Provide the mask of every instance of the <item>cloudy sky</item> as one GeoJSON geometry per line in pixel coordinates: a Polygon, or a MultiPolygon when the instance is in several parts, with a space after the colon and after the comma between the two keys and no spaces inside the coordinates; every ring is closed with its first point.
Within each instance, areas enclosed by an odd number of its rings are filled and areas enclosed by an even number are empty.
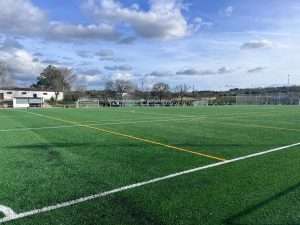
{"type": "Polygon", "coordinates": [[[221,90],[239,87],[249,87],[287,85],[289,73],[291,77],[291,84],[300,84],[300,1],[294,0],[215,0],[88,0],[0,0],[0,62],[5,62],[12,76],[19,86],[28,86],[34,81],[43,68],[50,64],[71,68],[78,76],[77,83],[92,88],[100,89],[107,80],[114,79],[129,79],[146,88],[159,81],[167,82],[173,87],[184,83],[199,90],[221,90]]]}

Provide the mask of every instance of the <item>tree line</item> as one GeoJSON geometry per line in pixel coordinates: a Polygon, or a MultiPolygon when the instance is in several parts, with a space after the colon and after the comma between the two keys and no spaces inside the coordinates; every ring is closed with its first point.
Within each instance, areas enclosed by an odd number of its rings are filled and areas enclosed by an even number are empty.
{"type": "MultiPolygon", "coordinates": [[[[195,91],[193,90],[185,84],[179,85],[172,89],[170,87],[167,83],[159,82],[154,84],[150,90],[143,90],[143,88],[138,88],[134,82],[127,80],[118,79],[107,81],[103,90],[97,90],[103,98],[109,98],[122,99],[129,96],[144,99],[157,99],[161,101],[166,98],[177,98],[182,102],[185,97],[191,97],[195,98],[202,97],[230,96],[243,95],[260,95],[286,93],[300,96],[300,86],[291,86],[259,88],[245,89],[233,89],[226,91],[195,91]]],[[[52,91],[56,92],[56,102],[59,92],[71,93],[70,99],[76,100],[80,96],[90,95],[96,92],[89,91],[82,85],[78,86],[78,82],[75,81],[77,77],[71,69],[65,68],[60,68],[49,64],[41,73],[37,78],[36,82],[30,86],[32,89],[52,91]]],[[[11,74],[9,69],[5,64],[0,62],[0,88],[15,87],[15,82],[11,74]]]]}
{"type": "MultiPolygon", "coordinates": [[[[36,82],[30,87],[37,90],[54,91],[56,94],[55,102],[60,92],[68,92],[75,91],[80,92],[84,94],[86,92],[86,88],[82,85],[80,86],[74,87],[76,82],[76,76],[72,70],[67,68],[61,68],[51,65],[50,65],[45,68],[37,78],[36,82]]],[[[144,90],[140,90],[134,82],[127,80],[118,79],[116,80],[107,81],[105,85],[105,89],[101,92],[107,97],[122,99],[129,94],[133,95],[135,94],[145,98],[149,95],[144,90]]],[[[8,68],[4,64],[0,64],[0,88],[13,87],[15,83],[12,77],[9,72],[8,68]]],[[[169,85],[165,83],[160,82],[153,85],[151,92],[153,96],[154,95],[161,101],[171,91],[169,85]]],[[[179,88],[181,92],[187,88],[179,88]]]]}

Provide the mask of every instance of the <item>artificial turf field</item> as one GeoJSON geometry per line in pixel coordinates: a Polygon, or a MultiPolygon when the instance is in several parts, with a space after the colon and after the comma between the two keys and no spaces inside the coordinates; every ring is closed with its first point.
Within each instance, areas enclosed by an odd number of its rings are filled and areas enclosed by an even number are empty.
{"type": "Polygon", "coordinates": [[[133,225],[152,224],[181,225],[196,224],[205,225],[232,224],[259,225],[300,224],[300,143],[300,107],[292,106],[225,106],[219,107],[172,108],[60,109],[10,110],[0,110],[0,205],[9,207],[18,215],[25,213],[23,218],[6,222],[4,213],[0,213],[0,222],[22,225],[99,225],[133,225]],[[295,146],[222,165],[172,177],[118,191],[88,201],[84,200],[60,208],[56,205],[100,193],[106,192],[130,185],[163,177],[179,172],[214,164],[294,144],[295,146]],[[31,215],[25,216],[26,212],[49,206],[57,206],[53,210],[37,211],[31,215]]]}

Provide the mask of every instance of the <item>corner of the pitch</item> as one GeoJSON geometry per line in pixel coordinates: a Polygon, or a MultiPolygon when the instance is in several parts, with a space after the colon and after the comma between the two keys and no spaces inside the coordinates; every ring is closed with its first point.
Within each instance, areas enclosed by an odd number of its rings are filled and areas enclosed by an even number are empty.
{"type": "Polygon", "coordinates": [[[10,208],[6,206],[2,205],[0,205],[0,213],[4,214],[4,217],[1,218],[0,216],[0,223],[3,223],[1,222],[6,221],[14,218],[17,214],[10,208]]]}

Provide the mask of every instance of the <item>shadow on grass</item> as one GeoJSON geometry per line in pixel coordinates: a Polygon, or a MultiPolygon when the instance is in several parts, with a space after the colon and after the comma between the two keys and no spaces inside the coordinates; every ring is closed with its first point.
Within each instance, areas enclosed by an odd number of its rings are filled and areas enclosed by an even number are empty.
{"type": "Polygon", "coordinates": [[[136,224],[159,225],[165,225],[166,223],[161,220],[159,216],[155,216],[157,215],[151,213],[151,211],[147,211],[142,205],[135,201],[127,197],[126,197],[119,195],[114,197],[110,199],[112,200],[115,204],[120,206],[124,212],[125,215],[129,215],[132,218],[138,223],[136,224]]]}
{"type": "MultiPolygon", "coordinates": [[[[121,142],[115,141],[115,142],[97,143],[75,143],[67,142],[65,143],[61,142],[45,143],[26,145],[13,145],[7,146],[4,148],[9,149],[38,149],[45,150],[55,148],[79,148],[86,147],[84,148],[93,147],[108,147],[108,148],[120,146],[125,147],[131,147],[152,146],[150,145],[155,146],[154,144],[145,143],[141,141],[136,141],[128,140],[128,142],[121,142]]],[[[197,144],[183,143],[181,144],[169,142],[163,142],[161,143],[172,145],[179,147],[203,148],[208,147],[217,147],[221,148],[230,147],[242,147],[242,145],[228,144],[204,144],[206,145],[197,144]]]]}
{"type": "MultiPolygon", "coordinates": [[[[63,155],[67,154],[71,154],[79,156],[87,156],[90,154],[91,157],[96,156],[96,154],[109,156],[113,156],[117,154],[127,155],[131,152],[133,154],[139,154],[143,153],[149,156],[154,155],[152,151],[149,151],[149,145],[141,142],[133,142],[119,143],[115,142],[103,143],[60,143],[54,142],[52,143],[43,143],[24,145],[13,145],[5,147],[6,151],[13,150],[22,153],[27,153],[36,154],[42,156],[46,156],[47,160],[50,161],[59,160],[60,162],[63,158],[63,155]]],[[[158,151],[155,153],[167,153],[168,151],[158,151]]],[[[171,153],[173,151],[169,151],[171,153]]]]}
{"type": "MultiPolygon", "coordinates": [[[[32,149],[47,150],[55,148],[82,148],[82,147],[86,148],[93,147],[97,148],[101,147],[105,147],[120,146],[120,144],[116,143],[112,143],[104,144],[106,143],[101,144],[97,143],[69,143],[71,142],[65,143],[57,143],[53,142],[55,143],[36,144],[28,145],[16,145],[4,147],[7,149],[27,149],[31,150],[32,149]]],[[[137,143],[125,143],[127,144],[121,143],[121,146],[128,147],[140,147],[140,146],[137,141],[137,143]]]]}
{"type": "MultiPolygon", "coordinates": [[[[25,145],[19,145],[7,146],[6,149],[9,150],[9,149],[26,152],[30,152],[34,154],[40,154],[40,155],[45,157],[46,161],[58,162],[63,163],[63,159],[64,157],[62,155],[64,151],[66,151],[72,154],[81,155],[86,155],[89,149],[91,154],[92,153],[94,149],[108,149],[113,150],[111,149],[116,149],[116,147],[121,145],[110,143],[106,144],[92,143],[58,143],[54,142],[54,143],[37,144],[25,145]]],[[[125,145],[123,144],[122,143],[122,147],[127,148],[134,148],[138,147],[140,148],[141,146],[135,143],[129,143],[125,145]]]]}
{"type": "MultiPolygon", "coordinates": [[[[236,214],[231,216],[223,221],[225,224],[230,225],[248,225],[243,223],[236,221],[262,208],[267,205],[273,201],[275,201],[296,190],[300,188],[300,182],[296,184],[264,200],[256,204],[251,206],[240,212],[236,214]]],[[[285,223],[285,225],[298,225],[300,224],[300,220],[298,223],[285,223]]]]}

